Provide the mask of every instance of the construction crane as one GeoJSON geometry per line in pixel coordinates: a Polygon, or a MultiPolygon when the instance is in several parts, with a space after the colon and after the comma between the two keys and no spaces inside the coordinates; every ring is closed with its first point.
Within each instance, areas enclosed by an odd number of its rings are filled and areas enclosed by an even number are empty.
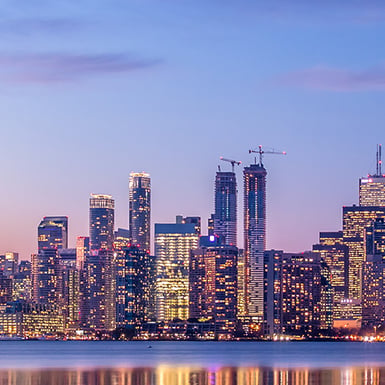
{"type": "Polygon", "coordinates": [[[232,172],[234,172],[234,166],[237,165],[239,165],[243,162],[239,161],[238,161],[230,159],[225,158],[221,156],[220,159],[220,160],[225,161],[231,163],[232,167],[232,172]]]}
{"type": "MultiPolygon", "coordinates": [[[[271,154],[282,155],[286,155],[286,152],[284,151],[275,151],[274,149],[270,150],[265,150],[261,147],[263,146],[259,144],[258,149],[254,150],[249,150],[249,154],[254,153],[260,154],[259,155],[259,165],[262,166],[263,166],[263,162],[262,162],[264,153],[265,154],[271,154]]],[[[255,164],[257,163],[257,159],[255,155],[255,164]]]]}

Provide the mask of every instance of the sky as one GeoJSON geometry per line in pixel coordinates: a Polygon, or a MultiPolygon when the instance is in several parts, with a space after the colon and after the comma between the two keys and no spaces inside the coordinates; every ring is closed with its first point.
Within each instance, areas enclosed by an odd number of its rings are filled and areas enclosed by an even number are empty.
{"type": "MultiPolygon", "coordinates": [[[[116,201],[116,227],[128,228],[128,178],[131,171],[149,171],[152,179],[152,223],[172,222],[177,214],[202,217],[204,234],[208,216],[213,211],[215,174],[220,156],[240,160],[244,166],[254,161],[247,151],[260,145],[286,151],[288,156],[266,156],[264,163],[267,170],[267,247],[294,252],[312,249],[320,231],[332,231],[341,229],[342,206],[358,203],[358,178],[375,171],[376,144],[384,142],[385,100],[385,4],[379,1],[231,0],[55,0],[1,0],[0,36],[0,252],[15,251],[25,260],[37,249],[37,224],[46,215],[69,215],[70,246],[74,246],[77,235],[88,235],[88,202],[90,193],[112,194],[116,201]]],[[[242,166],[237,169],[239,197],[239,245],[242,246],[242,166]]],[[[231,167],[223,162],[222,169],[231,167]]]]}

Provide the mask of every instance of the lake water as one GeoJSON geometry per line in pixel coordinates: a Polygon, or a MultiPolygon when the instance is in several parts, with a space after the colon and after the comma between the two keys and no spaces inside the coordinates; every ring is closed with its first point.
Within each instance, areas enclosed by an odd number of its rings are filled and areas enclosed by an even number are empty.
{"type": "Polygon", "coordinates": [[[173,385],[338,385],[385,385],[385,343],[317,342],[117,342],[78,342],[0,341],[0,385],[51,385],[173,385]]]}

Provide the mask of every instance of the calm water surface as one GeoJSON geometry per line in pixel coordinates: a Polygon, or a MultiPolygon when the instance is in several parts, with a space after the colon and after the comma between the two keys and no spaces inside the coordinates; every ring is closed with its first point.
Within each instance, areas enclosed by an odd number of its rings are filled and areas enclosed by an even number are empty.
{"type": "Polygon", "coordinates": [[[385,385],[385,343],[377,343],[275,342],[102,342],[45,342],[1,341],[0,346],[0,385],[36,385],[40,384],[77,385],[97,384],[104,385],[282,385],[385,385]]]}

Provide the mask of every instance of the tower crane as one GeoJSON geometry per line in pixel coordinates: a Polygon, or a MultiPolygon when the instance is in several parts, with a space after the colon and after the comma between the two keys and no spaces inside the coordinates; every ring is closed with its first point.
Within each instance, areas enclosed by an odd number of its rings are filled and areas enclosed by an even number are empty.
{"type": "MultiPolygon", "coordinates": [[[[259,154],[259,165],[262,166],[263,166],[262,159],[263,161],[263,155],[266,154],[287,155],[285,154],[288,154],[284,151],[275,151],[274,149],[272,150],[265,150],[262,148],[262,144],[257,147],[259,148],[254,150],[252,149],[249,150],[249,154],[254,153],[259,154]]],[[[256,155],[255,158],[255,164],[257,163],[256,159],[256,155]]]]}
{"type": "Polygon", "coordinates": [[[239,165],[243,162],[239,161],[238,161],[230,159],[225,158],[221,156],[220,159],[220,160],[225,161],[231,163],[232,167],[232,172],[234,172],[234,166],[237,165],[239,165]]]}

